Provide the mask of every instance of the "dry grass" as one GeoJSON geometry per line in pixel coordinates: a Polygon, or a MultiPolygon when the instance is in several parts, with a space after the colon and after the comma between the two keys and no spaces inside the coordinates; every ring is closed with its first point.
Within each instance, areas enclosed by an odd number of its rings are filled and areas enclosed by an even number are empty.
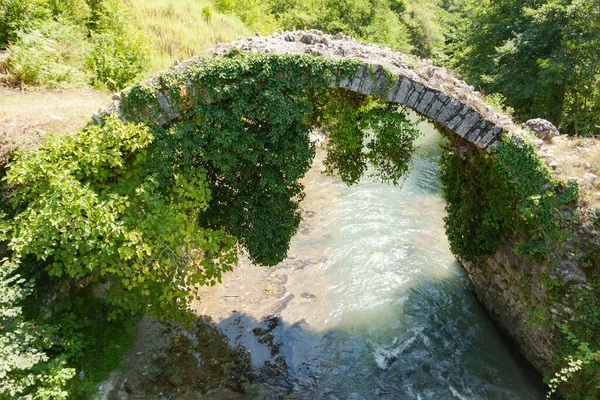
{"type": "Polygon", "coordinates": [[[126,4],[137,23],[148,35],[154,51],[151,56],[151,67],[153,72],[172,66],[175,59],[182,61],[213,47],[218,43],[235,41],[239,36],[249,36],[253,33],[238,19],[232,16],[217,13],[211,6],[210,0],[126,0],[126,4]]]}
{"type": "Polygon", "coordinates": [[[544,157],[548,164],[555,160],[556,164],[555,171],[559,177],[566,178],[575,178],[579,182],[583,205],[587,207],[600,207],[600,138],[584,138],[560,136],[553,139],[551,143],[544,143],[540,152],[544,157]],[[593,174],[599,177],[594,180],[585,179],[586,174],[593,174]]]}
{"type": "Polygon", "coordinates": [[[95,111],[110,101],[110,94],[90,89],[84,89],[59,91],[53,90],[23,91],[0,86],[0,159],[4,159],[8,151],[17,148],[27,148],[39,144],[47,133],[54,132],[64,132],[80,128],[88,122],[95,111]]]}
{"type": "MultiPolygon", "coordinates": [[[[148,33],[149,39],[154,45],[154,51],[151,58],[152,70],[156,71],[171,66],[175,59],[184,60],[214,46],[218,43],[233,41],[241,35],[249,36],[251,32],[237,18],[216,13],[211,7],[209,0],[125,0],[133,16],[141,28],[148,33]]],[[[0,85],[0,160],[5,158],[8,151],[17,148],[27,148],[39,144],[47,133],[68,131],[80,128],[88,122],[94,112],[110,101],[110,94],[90,89],[62,90],[24,90],[13,89],[0,85]]],[[[9,54],[5,52],[0,52],[0,75],[3,71],[2,65],[9,54]]]]}

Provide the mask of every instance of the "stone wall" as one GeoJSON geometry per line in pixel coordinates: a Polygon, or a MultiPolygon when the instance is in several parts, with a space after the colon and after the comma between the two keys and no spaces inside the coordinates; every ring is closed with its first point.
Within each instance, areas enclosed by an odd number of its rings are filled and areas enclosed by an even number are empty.
{"type": "Polygon", "coordinates": [[[598,265],[590,264],[585,260],[597,260],[600,256],[600,223],[591,221],[599,217],[585,216],[569,228],[569,234],[546,261],[516,255],[514,245],[510,243],[496,250],[494,254],[469,261],[461,261],[469,277],[476,295],[493,319],[519,346],[523,354],[539,372],[549,366],[556,356],[556,341],[558,334],[555,328],[565,321],[573,325],[586,323],[578,313],[589,311],[578,309],[579,300],[577,294],[592,290],[593,286],[598,284],[598,265]]]}

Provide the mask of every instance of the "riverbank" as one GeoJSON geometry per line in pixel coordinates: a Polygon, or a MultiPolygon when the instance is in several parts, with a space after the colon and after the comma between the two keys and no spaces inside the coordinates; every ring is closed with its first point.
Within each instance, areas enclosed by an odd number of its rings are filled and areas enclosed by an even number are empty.
{"type": "MultiPolygon", "coordinates": [[[[443,228],[444,205],[437,176],[440,136],[425,137],[415,156],[415,171],[400,189],[367,180],[350,188],[321,173],[320,153],[305,180],[307,195],[302,204],[304,219],[290,246],[289,259],[273,268],[260,267],[243,260],[234,271],[225,275],[220,286],[201,288],[201,301],[192,305],[199,317],[208,317],[226,338],[232,352],[242,347],[248,351],[252,367],[247,368],[255,383],[245,375],[239,387],[223,381],[212,388],[205,384],[172,386],[169,393],[175,398],[280,398],[366,399],[376,397],[386,399],[432,395],[436,398],[450,398],[456,393],[467,398],[503,398],[509,394],[516,398],[543,398],[544,390],[533,384],[526,370],[520,367],[519,357],[512,355],[506,343],[474,299],[465,276],[449,251],[443,228]]],[[[192,358],[191,367],[199,376],[207,357],[192,358]]],[[[198,343],[212,343],[212,335],[199,337],[198,343]]],[[[163,366],[178,364],[170,361],[163,366]]],[[[122,386],[119,396],[125,396],[122,386]]]]}

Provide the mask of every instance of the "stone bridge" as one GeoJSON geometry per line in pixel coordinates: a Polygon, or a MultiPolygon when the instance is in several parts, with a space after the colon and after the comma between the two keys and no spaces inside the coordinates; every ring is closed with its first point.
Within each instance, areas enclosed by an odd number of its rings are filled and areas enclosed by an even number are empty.
{"type": "MultiPolygon", "coordinates": [[[[220,45],[203,56],[212,57],[223,55],[234,47],[246,51],[258,53],[285,53],[308,54],[337,58],[352,58],[364,60],[351,77],[331,84],[348,90],[381,98],[388,101],[409,107],[419,114],[448,129],[483,151],[490,152],[498,143],[503,132],[512,137],[525,137],[527,133],[515,125],[510,117],[499,114],[483,101],[480,93],[470,86],[453,76],[452,72],[446,69],[433,66],[430,60],[422,60],[375,45],[363,43],[342,34],[326,35],[319,31],[311,30],[306,32],[302,31],[276,33],[267,37],[258,36],[220,45]]],[[[166,92],[156,91],[156,101],[162,115],[157,122],[162,125],[179,117],[179,111],[166,92]]],[[[101,110],[101,114],[118,110],[120,96],[116,95],[112,106],[101,110]]],[[[200,61],[196,57],[172,68],[184,68],[200,61]]]]}
{"type": "MultiPolygon", "coordinates": [[[[447,69],[433,66],[431,61],[418,59],[375,45],[362,43],[342,34],[331,36],[313,30],[276,33],[268,37],[257,36],[218,46],[202,57],[220,57],[236,47],[243,51],[259,53],[281,53],[304,54],[336,58],[354,58],[362,61],[350,77],[340,81],[332,76],[329,85],[380,98],[387,101],[408,107],[471,144],[472,148],[489,153],[497,147],[504,133],[517,142],[535,139],[532,133],[514,124],[510,117],[498,113],[484,102],[480,93],[456,77],[447,69]]],[[[521,259],[514,253],[513,248],[507,245],[485,260],[484,267],[479,264],[465,263],[466,269],[479,298],[496,321],[519,343],[523,352],[539,371],[552,360],[553,327],[539,326],[534,333],[530,325],[534,309],[553,314],[555,309],[571,309],[570,300],[559,300],[556,307],[547,310],[546,299],[548,289],[542,278],[548,272],[545,263],[531,264],[529,259],[521,259]]],[[[158,77],[148,80],[149,95],[139,107],[151,110],[153,124],[165,125],[179,118],[182,112],[177,102],[162,86],[158,77]]],[[[100,114],[119,112],[120,95],[116,95],[113,104],[94,116],[99,123],[100,114]]],[[[184,71],[202,62],[200,58],[194,58],[173,67],[176,71],[184,71]]],[[[198,90],[189,80],[183,89],[191,93],[198,90]]],[[[549,186],[543,185],[540,193],[547,191],[547,187],[557,189],[560,185],[553,181],[549,186]]],[[[123,99],[128,95],[125,88],[123,99]]],[[[205,103],[212,100],[204,98],[205,103]]]]}

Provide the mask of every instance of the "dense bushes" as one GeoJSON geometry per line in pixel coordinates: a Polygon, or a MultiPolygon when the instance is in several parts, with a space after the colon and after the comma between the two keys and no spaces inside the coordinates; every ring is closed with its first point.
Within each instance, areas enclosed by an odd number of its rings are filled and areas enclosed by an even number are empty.
{"type": "Polygon", "coordinates": [[[516,248],[518,254],[545,257],[563,241],[570,221],[562,212],[577,201],[578,187],[574,181],[560,182],[552,174],[537,155],[532,145],[505,138],[492,156],[476,153],[463,158],[452,151],[447,151],[442,160],[443,167],[441,177],[449,215],[445,219],[446,230],[453,253],[466,260],[479,256],[492,254],[506,238],[521,239],[516,248]]]}
{"type": "Polygon", "coordinates": [[[600,78],[600,3],[595,1],[552,0],[504,1],[486,1],[473,7],[473,14],[466,19],[454,45],[456,52],[452,62],[470,83],[490,92],[499,92],[505,96],[508,105],[514,108],[517,117],[523,120],[539,117],[552,121],[562,132],[582,135],[599,134],[600,92],[598,83],[600,78]]]}
{"type": "Polygon", "coordinates": [[[75,87],[98,83],[116,91],[126,85],[147,68],[147,49],[144,39],[132,25],[122,4],[117,0],[88,1],[80,0],[70,0],[66,2],[60,2],[48,0],[8,0],[0,4],[0,48],[9,48],[10,54],[5,66],[8,74],[3,79],[16,84],[47,87],[75,87]]]}
{"type": "Polygon", "coordinates": [[[85,67],[85,55],[86,47],[84,30],[74,25],[64,24],[51,20],[38,29],[29,31],[17,31],[15,45],[11,47],[11,55],[5,66],[9,73],[11,79],[25,85],[53,87],[80,87],[90,83],[91,76],[85,67]]]}
{"type": "Polygon", "coordinates": [[[350,1],[315,0],[310,2],[295,0],[278,1],[272,0],[255,0],[251,2],[240,0],[214,0],[215,7],[221,12],[234,14],[244,21],[248,26],[263,34],[269,34],[278,29],[290,30],[315,28],[333,34],[340,32],[368,41],[389,46],[394,49],[413,52],[421,56],[429,57],[444,58],[444,43],[447,38],[446,34],[454,23],[448,12],[458,3],[463,3],[463,0],[430,1],[424,0],[372,0],[350,1]]]}
{"type": "MultiPolygon", "coordinates": [[[[15,155],[5,178],[10,201],[0,229],[11,256],[3,262],[0,282],[3,334],[0,338],[17,358],[8,357],[2,375],[10,383],[3,397],[31,393],[34,398],[59,398],[69,391],[67,380],[84,367],[78,366],[97,345],[99,325],[107,332],[126,315],[148,313],[161,317],[186,319],[188,302],[196,296],[196,285],[214,285],[237,260],[237,238],[255,261],[272,266],[283,260],[300,220],[298,205],[303,189],[299,181],[309,167],[314,150],[307,135],[313,125],[332,126],[338,144],[353,142],[357,134],[364,139],[366,127],[374,131],[365,159],[373,160],[380,179],[396,182],[404,176],[416,131],[396,109],[364,96],[326,96],[330,76],[344,77],[354,72],[358,61],[295,56],[239,55],[232,53],[227,58],[207,60],[184,71],[174,71],[155,81],[135,85],[123,94],[121,107],[124,117],[148,124],[138,125],[107,117],[100,126],[91,126],[69,134],[51,136],[37,151],[15,155]],[[156,126],[156,95],[158,88],[178,104],[181,117],[166,127],[156,126]],[[352,124],[339,125],[332,103],[346,108],[352,124]],[[397,140],[405,146],[389,146],[397,140]],[[110,317],[111,325],[101,319],[110,317]]],[[[347,177],[342,164],[331,171],[347,177]]]]}

